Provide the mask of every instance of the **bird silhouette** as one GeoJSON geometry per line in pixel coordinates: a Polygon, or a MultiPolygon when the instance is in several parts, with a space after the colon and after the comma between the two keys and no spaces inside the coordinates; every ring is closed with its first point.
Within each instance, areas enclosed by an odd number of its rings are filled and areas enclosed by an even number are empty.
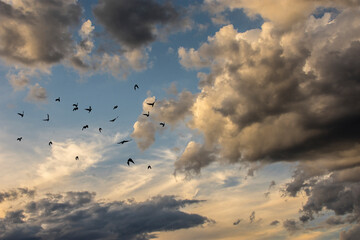
{"type": "Polygon", "coordinates": [[[102,128],[99,128],[99,132],[101,133],[102,132],[102,128]]]}
{"type": "Polygon", "coordinates": [[[79,160],[79,157],[77,156],[76,155],[75,160],[79,160]]]}
{"type": "Polygon", "coordinates": [[[134,86],[134,90],[137,91],[135,90],[140,88],[139,87],[136,83],[134,86]]]}
{"type": "Polygon", "coordinates": [[[147,117],[149,117],[149,110],[147,114],[141,114],[147,117]]]}
{"type": "Polygon", "coordinates": [[[118,115],[116,118],[109,120],[110,122],[114,122],[118,117],[118,115]]]}
{"type": "Polygon", "coordinates": [[[86,125],[82,127],[82,131],[83,130],[89,127],[90,126],[86,125]]]}
{"type": "Polygon", "coordinates": [[[49,114],[47,114],[47,118],[45,119],[42,120],[44,121],[49,121],[49,114]]]}
{"type": "Polygon", "coordinates": [[[160,125],[163,127],[165,127],[165,122],[160,122],[160,125]]]}
{"type": "Polygon", "coordinates": [[[118,144],[123,144],[131,141],[131,139],[129,140],[123,140],[117,143],[118,144]]]}
{"type": "Polygon", "coordinates": [[[127,160],[127,165],[131,166],[130,165],[130,162],[134,164],[135,164],[133,160],[130,158],[127,160]]]}
{"type": "Polygon", "coordinates": [[[145,104],[149,105],[153,107],[156,101],[156,99],[154,102],[150,103],[147,103],[145,104]]]}
{"type": "Polygon", "coordinates": [[[16,139],[18,140],[16,141],[19,141],[19,143],[22,139],[22,137],[20,137],[16,139]]]}
{"type": "Polygon", "coordinates": [[[76,107],[73,108],[73,111],[77,111],[78,109],[77,105],[76,107]]]}
{"type": "Polygon", "coordinates": [[[153,169],[152,168],[149,164],[147,168],[149,169],[153,169]]]}
{"type": "Polygon", "coordinates": [[[89,106],[89,108],[84,109],[89,112],[87,113],[90,113],[92,110],[91,106],[89,106]]]}
{"type": "Polygon", "coordinates": [[[24,111],[21,112],[23,113],[17,113],[19,116],[24,117],[24,111]]]}
{"type": "Polygon", "coordinates": [[[60,98],[59,96],[56,100],[55,98],[55,101],[60,102],[60,98]]]}
{"type": "Polygon", "coordinates": [[[51,146],[53,144],[52,141],[49,141],[48,145],[51,146]]]}
{"type": "Polygon", "coordinates": [[[115,105],[113,108],[113,110],[117,109],[118,107],[118,105],[115,105]]]}

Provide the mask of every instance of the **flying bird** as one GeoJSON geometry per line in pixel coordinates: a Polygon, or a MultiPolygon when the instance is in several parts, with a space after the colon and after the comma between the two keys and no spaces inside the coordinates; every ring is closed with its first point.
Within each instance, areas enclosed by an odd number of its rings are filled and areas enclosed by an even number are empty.
{"type": "Polygon", "coordinates": [[[118,117],[118,115],[116,118],[109,120],[110,122],[114,122],[118,117]]]}
{"type": "Polygon", "coordinates": [[[115,105],[113,108],[113,110],[117,109],[118,107],[118,105],[115,105]]]}
{"type": "Polygon", "coordinates": [[[90,126],[86,125],[82,127],[82,131],[83,130],[89,127],[90,126]]]}
{"type": "Polygon", "coordinates": [[[163,127],[165,127],[165,122],[160,122],[160,125],[163,127]]]}
{"type": "Polygon", "coordinates": [[[42,120],[44,121],[49,121],[49,114],[47,114],[47,118],[45,119],[42,120]]]}
{"type": "Polygon", "coordinates": [[[24,111],[21,112],[23,113],[17,113],[19,116],[24,117],[24,111]]]}
{"type": "Polygon", "coordinates": [[[79,160],[79,157],[77,156],[76,155],[75,160],[79,160]]]}
{"type": "Polygon", "coordinates": [[[147,168],[148,169],[152,169],[152,168],[149,164],[147,168]]]}
{"type": "Polygon", "coordinates": [[[123,140],[117,143],[118,144],[123,144],[131,141],[131,139],[129,140],[123,140]]]}
{"type": "Polygon", "coordinates": [[[55,101],[60,102],[60,98],[59,96],[56,100],[55,98],[55,101]]]}
{"type": "Polygon", "coordinates": [[[149,110],[147,114],[141,114],[147,117],[149,117],[149,110]]]}
{"type": "Polygon", "coordinates": [[[130,158],[127,160],[127,165],[131,166],[130,165],[130,162],[134,164],[135,164],[133,160],[130,158]]]}
{"type": "Polygon", "coordinates": [[[22,139],[22,137],[20,137],[16,139],[18,140],[16,141],[19,141],[19,143],[22,139]]]}
{"type": "Polygon", "coordinates": [[[156,99],[154,102],[150,103],[147,103],[145,104],[149,105],[153,107],[156,101],[156,99]]]}
{"type": "Polygon", "coordinates": [[[51,146],[53,144],[52,141],[49,141],[48,145],[51,146]]]}
{"type": "Polygon", "coordinates": [[[101,133],[102,132],[102,128],[99,128],[99,132],[101,133]]]}
{"type": "Polygon", "coordinates": [[[134,86],[134,90],[137,91],[135,90],[140,88],[139,87],[136,83],[134,86]]]}
{"type": "Polygon", "coordinates": [[[84,109],[89,112],[87,113],[90,113],[92,110],[91,106],[89,106],[89,108],[84,109]]]}

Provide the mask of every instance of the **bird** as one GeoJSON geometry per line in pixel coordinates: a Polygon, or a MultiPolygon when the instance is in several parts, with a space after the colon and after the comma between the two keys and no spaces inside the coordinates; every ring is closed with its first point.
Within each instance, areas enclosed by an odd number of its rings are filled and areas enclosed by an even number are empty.
{"type": "Polygon", "coordinates": [[[82,131],[83,130],[89,127],[90,126],[86,125],[82,127],[82,131]]]}
{"type": "Polygon", "coordinates": [[[110,122],[114,122],[118,117],[118,115],[116,118],[109,120],[110,122]]]}
{"type": "Polygon", "coordinates": [[[123,144],[131,141],[131,139],[129,140],[123,140],[117,143],[118,144],[123,144]]]}
{"type": "Polygon", "coordinates": [[[19,143],[22,139],[22,137],[20,137],[16,139],[18,140],[16,141],[19,141],[19,143]]]}
{"type": "Polygon", "coordinates": [[[165,122],[160,122],[160,125],[163,127],[165,127],[165,122]]]}
{"type": "Polygon", "coordinates": [[[77,105],[76,107],[73,108],[73,111],[77,111],[78,109],[77,105]]]}
{"type": "Polygon", "coordinates": [[[103,128],[100,128],[98,129],[101,134],[102,129],[103,128]]]}
{"type": "Polygon", "coordinates": [[[130,162],[134,164],[135,164],[133,160],[130,158],[127,160],[127,165],[131,166],[130,165],[130,162]]]}
{"type": "Polygon", "coordinates": [[[77,156],[76,155],[75,160],[79,160],[79,157],[77,156]]]}
{"type": "Polygon", "coordinates": [[[118,105],[115,105],[113,108],[113,110],[117,109],[118,107],[118,105]]]}
{"type": "Polygon", "coordinates": [[[60,102],[60,97],[59,97],[55,99],[55,101],[60,102]]]}
{"type": "Polygon", "coordinates": [[[137,91],[135,90],[140,88],[139,87],[136,83],[134,86],[134,90],[137,91]]]}
{"type": "Polygon", "coordinates": [[[71,106],[75,107],[78,107],[78,103],[74,104],[71,106]]]}
{"type": "Polygon", "coordinates": [[[49,114],[47,114],[47,118],[45,119],[42,120],[44,121],[49,121],[49,114]]]}
{"type": "Polygon", "coordinates": [[[19,116],[24,117],[24,111],[21,112],[23,113],[17,113],[19,116]]]}
{"type": "Polygon", "coordinates": [[[149,169],[153,169],[152,168],[149,164],[147,168],[149,169]]]}
{"type": "Polygon", "coordinates": [[[51,146],[52,145],[52,141],[49,141],[48,145],[51,146]]]}
{"type": "Polygon", "coordinates": [[[147,117],[149,117],[149,110],[147,114],[141,114],[147,117]]]}
{"type": "Polygon", "coordinates": [[[156,101],[156,99],[154,102],[150,103],[147,103],[145,104],[149,105],[153,107],[156,101]]]}
{"type": "Polygon", "coordinates": [[[89,112],[87,113],[90,113],[92,110],[91,106],[89,106],[89,108],[84,109],[89,112]]]}

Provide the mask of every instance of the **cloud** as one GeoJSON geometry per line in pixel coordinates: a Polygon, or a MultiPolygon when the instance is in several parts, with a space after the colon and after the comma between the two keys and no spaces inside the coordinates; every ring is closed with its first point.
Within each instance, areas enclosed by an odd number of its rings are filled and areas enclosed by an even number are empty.
{"type": "Polygon", "coordinates": [[[187,177],[189,177],[194,174],[199,174],[201,169],[202,168],[207,166],[211,163],[215,161],[216,157],[216,156],[213,152],[206,149],[206,147],[198,143],[191,141],[190,141],[186,147],[184,151],[180,157],[176,160],[175,165],[175,169],[174,173],[175,175],[180,172],[181,173],[185,173],[187,177]]]}
{"type": "Polygon", "coordinates": [[[292,219],[288,219],[283,222],[283,227],[289,232],[291,233],[289,234],[293,234],[297,231],[301,230],[301,228],[299,224],[299,223],[292,219]]]}
{"type": "Polygon", "coordinates": [[[255,211],[253,211],[250,216],[249,219],[250,219],[250,223],[254,223],[253,222],[255,219],[255,211]]]}
{"type": "Polygon", "coordinates": [[[146,117],[141,115],[136,123],[135,121],[133,133],[131,135],[136,141],[136,142],[138,146],[141,150],[145,150],[151,146],[155,141],[155,135],[156,131],[154,123],[144,118],[146,117]]]}
{"type": "Polygon", "coordinates": [[[241,219],[236,220],[233,224],[233,225],[237,225],[241,223],[240,222],[243,220],[241,219]]]}
{"type": "Polygon", "coordinates": [[[61,194],[49,194],[44,198],[26,203],[26,206],[14,211],[7,211],[5,218],[0,219],[0,238],[5,239],[36,239],[40,238],[53,239],[103,239],[114,238],[143,240],[157,238],[153,232],[166,231],[171,231],[199,226],[209,221],[207,218],[196,214],[190,214],[179,210],[185,206],[202,202],[198,200],[178,200],[171,196],[159,196],[151,198],[143,202],[130,201],[100,202],[95,200],[95,193],[85,192],[69,192],[61,194]]]}
{"type": "Polygon", "coordinates": [[[269,185],[268,190],[269,190],[276,185],[276,183],[273,179],[269,185]]]}
{"type": "Polygon", "coordinates": [[[340,234],[340,240],[355,240],[359,237],[360,233],[360,225],[358,224],[359,225],[355,225],[347,231],[342,231],[340,234]]]}
{"type": "Polygon", "coordinates": [[[21,197],[27,196],[28,197],[33,197],[35,193],[35,190],[31,190],[27,188],[18,188],[16,189],[11,190],[4,192],[0,192],[0,203],[4,202],[5,201],[12,201],[17,199],[21,197]]]}
{"type": "Polygon", "coordinates": [[[217,19],[221,20],[218,24],[225,24],[226,20],[223,13],[227,10],[243,9],[250,18],[254,18],[260,16],[266,20],[273,22],[280,26],[282,28],[288,28],[305,19],[313,12],[317,9],[322,7],[329,8],[336,8],[355,7],[360,5],[359,1],[348,0],[344,1],[340,0],[331,1],[327,0],[318,0],[314,1],[300,0],[292,0],[284,2],[280,2],[275,0],[266,1],[258,0],[242,0],[238,1],[226,0],[205,0],[202,8],[212,14],[215,21],[212,21],[216,24],[217,19]]]}
{"type": "MultiPolygon", "coordinates": [[[[332,21],[327,13],[319,20],[312,16],[287,31],[280,31],[272,22],[265,22],[260,30],[254,29],[241,34],[231,25],[223,27],[197,50],[187,50],[180,48],[181,63],[186,67],[210,67],[211,73],[199,73],[201,93],[197,95],[191,110],[190,127],[203,133],[207,149],[213,147],[220,150],[221,159],[232,163],[244,161],[259,161],[268,162],[275,161],[325,158],[329,152],[350,151],[354,148],[358,134],[359,124],[358,105],[353,103],[360,103],[356,78],[359,74],[354,53],[359,51],[360,32],[352,27],[344,27],[360,24],[358,15],[359,9],[344,9],[332,21]],[[331,43],[325,39],[333,38],[331,43]]],[[[355,165],[357,160],[353,158],[351,163],[355,165]]]]}
{"type": "Polygon", "coordinates": [[[34,85],[29,87],[29,92],[27,96],[27,100],[35,102],[43,102],[47,100],[47,94],[46,89],[42,87],[37,83],[34,85]]]}
{"type": "Polygon", "coordinates": [[[114,38],[127,48],[135,48],[142,47],[154,41],[165,33],[180,31],[190,28],[190,21],[184,14],[183,10],[176,8],[169,3],[161,4],[155,1],[136,0],[131,2],[122,0],[111,0],[105,1],[101,0],[93,9],[93,13],[97,19],[114,38]]]}
{"type": "Polygon", "coordinates": [[[280,222],[277,220],[275,220],[270,223],[271,226],[275,226],[279,224],[280,222]]]}
{"type": "Polygon", "coordinates": [[[22,0],[24,1],[12,1],[10,4],[0,0],[0,56],[8,62],[15,63],[20,63],[27,66],[38,66],[56,63],[60,61],[73,52],[73,42],[70,31],[70,28],[76,25],[79,21],[82,10],[80,6],[77,2],[69,0],[63,1],[52,0],[48,1],[22,0]]]}
{"type": "MultiPolygon", "coordinates": [[[[195,95],[188,91],[184,91],[176,95],[176,99],[172,99],[156,100],[155,96],[146,98],[143,102],[143,112],[145,113],[150,112],[150,117],[148,118],[142,115],[139,116],[137,122],[135,122],[132,137],[134,137],[137,142],[138,146],[141,150],[145,150],[151,146],[155,141],[155,137],[156,131],[159,131],[163,129],[159,126],[159,122],[165,122],[166,125],[175,126],[180,122],[185,120],[185,119],[190,113],[191,107],[192,107],[195,95]],[[155,102],[154,108],[150,106],[146,103],[151,103],[155,102]]],[[[176,90],[176,86],[172,91],[176,90]]]]}

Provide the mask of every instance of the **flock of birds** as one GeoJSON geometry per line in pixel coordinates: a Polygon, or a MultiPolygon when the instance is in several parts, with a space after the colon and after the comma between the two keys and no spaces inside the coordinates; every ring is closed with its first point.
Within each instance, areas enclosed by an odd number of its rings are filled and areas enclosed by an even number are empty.
{"type": "MultiPolygon", "coordinates": [[[[76,111],[79,110],[78,103],[74,103],[73,105],[72,103],[73,109],[72,111],[76,111]]],[[[127,139],[116,143],[119,144],[123,144],[127,143],[131,141],[131,139],[127,139]]],[[[130,166],[130,163],[135,164],[134,160],[130,157],[127,161],[127,165],[130,166]]],[[[49,122],[50,118],[49,114],[46,114],[46,118],[45,118],[41,120],[49,122]]],[[[154,107],[156,100],[156,98],[154,102],[145,103],[148,105],[152,107],[154,107]]],[[[91,105],[90,107],[83,109],[89,112],[87,113],[91,113],[92,109],[91,105]]],[[[24,117],[24,111],[20,112],[16,113],[22,118],[24,117]]],[[[119,115],[113,119],[109,120],[109,122],[114,122],[118,119],[119,115]]],[[[85,124],[82,128],[82,132],[85,129],[89,128],[89,126],[85,124]]],[[[148,111],[147,113],[143,113],[144,116],[148,117],[150,116],[150,112],[148,111]]],[[[165,122],[160,122],[159,125],[163,127],[165,127],[165,122]]],[[[61,102],[61,101],[60,97],[59,97],[55,99],[55,102],[61,102]]],[[[135,92],[139,87],[136,83],[134,87],[135,92]]],[[[17,141],[21,142],[23,138],[18,136],[17,141]]],[[[113,110],[118,109],[118,105],[114,105],[113,110]]],[[[48,145],[52,147],[52,141],[49,141],[48,145]]],[[[101,134],[102,131],[101,126],[98,130],[101,134]]],[[[75,160],[79,160],[79,156],[75,156],[75,160]]],[[[147,169],[152,169],[151,165],[148,165],[147,169]]]]}

